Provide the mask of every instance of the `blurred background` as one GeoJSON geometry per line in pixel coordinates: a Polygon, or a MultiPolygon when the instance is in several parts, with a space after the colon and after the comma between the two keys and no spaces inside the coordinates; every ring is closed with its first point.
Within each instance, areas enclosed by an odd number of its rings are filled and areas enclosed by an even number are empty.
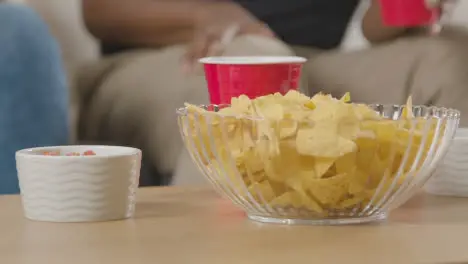
{"type": "MultiPolygon", "coordinates": [[[[63,70],[66,76],[66,86],[71,99],[68,106],[70,114],[70,127],[68,132],[72,143],[132,145],[142,148],[147,157],[144,161],[141,185],[165,185],[170,183],[172,174],[189,175],[196,171],[185,152],[180,156],[181,144],[175,122],[170,123],[170,129],[160,128],[143,135],[136,130],[142,130],[145,126],[152,127],[175,117],[173,111],[176,105],[182,105],[186,97],[175,98],[172,106],[163,109],[158,107],[158,103],[147,103],[148,95],[138,95],[145,89],[153,89],[158,83],[144,84],[138,80],[146,78],[140,69],[142,65],[152,58],[159,61],[166,61],[167,66],[160,63],[145,73],[153,75],[154,80],[167,78],[170,73],[165,69],[178,67],[179,59],[174,59],[175,54],[180,57],[183,52],[179,46],[170,51],[141,57],[135,55],[130,59],[136,63],[126,65],[123,59],[117,59],[113,62],[102,57],[100,43],[89,33],[85,25],[81,0],[7,0],[0,3],[13,3],[30,7],[40,16],[58,43],[63,70]],[[133,103],[126,103],[127,98],[121,94],[120,90],[112,91],[103,89],[96,93],[90,92],[85,88],[76,89],[77,86],[85,87],[94,85],[111,86],[119,85],[124,89],[135,89],[133,103]],[[118,72],[119,67],[126,68],[125,72],[110,80],[103,78],[95,78],[96,72],[103,76],[112,70],[118,72]],[[123,106],[116,107],[105,99],[111,96],[123,96],[120,100],[123,106]],[[108,107],[99,112],[95,104],[108,107]],[[141,108],[135,107],[141,104],[150,106],[141,108]],[[92,101],[96,98],[100,100],[98,104],[92,101]],[[153,117],[157,111],[160,117],[153,117]],[[119,113],[119,119],[112,116],[119,113]]],[[[361,23],[371,1],[362,0],[356,9],[337,50],[348,52],[367,49],[369,45],[361,30],[361,23]]],[[[449,24],[468,28],[468,1],[461,0],[457,4],[450,18],[449,24]]],[[[288,51],[281,43],[253,44],[247,41],[245,44],[252,48],[252,55],[269,50],[276,50],[270,53],[266,52],[258,55],[288,55],[288,51]]],[[[201,78],[192,80],[188,77],[174,76],[172,86],[205,86],[201,78]]],[[[189,177],[185,179],[177,179],[176,184],[200,184],[204,181],[196,177],[189,177]]],[[[171,95],[171,86],[163,92],[169,97],[179,97],[175,94],[171,95]]],[[[205,93],[192,100],[202,102],[207,97],[205,93]]],[[[99,15],[93,14],[92,23],[99,24],[99,15]]],[[[9,170],[14,170],[14,162],[10,156],[9,170]]],[[[18,188],[10,188],[5,193],[16,192],[18,188]]],[[[227,51],[230,54],[238,54],[235,49],[227,51]]],[[[18,184],[12,182],[16,179],[12,177],[9,186],[18,184]]],[[[45,144],[55,144],[56,140],[45,144]]],[[[137,52],[144,53],[144,48],[137,52]]],[[[2,192],[0,183],[0,195],[2,192]]]]}

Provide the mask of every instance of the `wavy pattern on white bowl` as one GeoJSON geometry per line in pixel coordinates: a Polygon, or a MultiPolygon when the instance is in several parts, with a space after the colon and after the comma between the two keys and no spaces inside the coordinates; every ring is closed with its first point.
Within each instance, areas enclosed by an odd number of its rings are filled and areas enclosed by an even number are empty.
{"type": "Polygon", "coordinates": [[[27,218],[35,220],[61,222],[104,221],[122,219],[130,217],[134,214],[135,206],[135,195],[138,184],[141,160],[141,154],[120,157],[115,157],[83,159],[39,159],[33,156],[17,156],[17,166],[24,211],[27,218]]]}
{"type": "Polygon", "coordinates": [[[436,169],[434,177],[426,184],[425,189],[428,193],[447,196],[453,196],[468,197],[468,139],[455,137],[442,163],[436,169]]]}

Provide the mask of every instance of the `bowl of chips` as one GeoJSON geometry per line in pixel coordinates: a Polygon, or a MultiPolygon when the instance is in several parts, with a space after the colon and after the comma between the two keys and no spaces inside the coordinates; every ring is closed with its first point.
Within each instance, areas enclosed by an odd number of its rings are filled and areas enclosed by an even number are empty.
{"type": "Polygon", "coordinates": [[[291,91],[284,95],[276,94],[260,97],[252,100],[245,96],[233,98],[230,105],[213,105],[197,106],[188,104],[177,111],[180,130],[186,146],[194,162],[216,190],[244,210],[250,219],[263,222],[290,224],[354,224],[386,219],[389,213],[413,196],[431,176],[436,165],[444,156],[458,126],[460,112],[455,110],[436,107],[412,106],[410,97],[406,105],[368,105],[351,103],[349,93],[339,100],[325,94],[317,94],[311,98],[296,91],[291,91]]]}

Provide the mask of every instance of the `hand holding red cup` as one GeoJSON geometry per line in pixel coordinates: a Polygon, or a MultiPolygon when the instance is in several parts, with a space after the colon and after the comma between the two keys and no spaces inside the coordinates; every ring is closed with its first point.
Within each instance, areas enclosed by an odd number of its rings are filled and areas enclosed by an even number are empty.
{"type": "Polygon", "coordinates": [[[382,16],[384,23],[390,26],[405,27],[412,27],[433,25],[439,23],[447,5],[447,4],[457,2],[453,0],[378,0],[381,7],[382,16]]]}
{"type": "Polygon", "coordinates": [[[434,1],[422,0],[379,0],[381,6],[382,16],[384,23],[391,26],[410,27],[422,26],[429,25],[437,21],[440,15],[440,10],[437,5],[434,1]]]}

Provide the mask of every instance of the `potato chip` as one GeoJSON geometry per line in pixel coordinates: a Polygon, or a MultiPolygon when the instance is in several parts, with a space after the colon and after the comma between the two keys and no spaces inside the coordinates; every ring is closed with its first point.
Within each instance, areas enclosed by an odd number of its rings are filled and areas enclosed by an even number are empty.
{"type": "Polygon", "coordinates": [[[370,186],[369,181],[369,174],[358,169],[355,169],[353,174],[349,174],[348,185],[348,193],[351,195],[357,195],[362,193],[366,191],[369,187],[370,186]]]}
{"type": "Polygon", "coordinates": [[[333,158],[342,156],[345,154],[356,150],[356,144],[352,141],[339,136],[333,129],[333,124],[321,123],[323,124],[318,124],[312,128],[299,129],[296,138],[297,150],[300,154],[312,156],[333,158]]]}
{"type": "Polygon", "coordinates": [[[350,93],[346,93],[338,100],[327,94],[319,93],[311,98],[296,91],[289,91],[286,95],[276,94],[264,96],[252,100],[245,96],[231,99],[231,104],[215,113],[187,103],[187,116],[180,120],[189,124],[182,132],[186,137],[186,144],[190,152],[198,154],[209,173],[218,182],[227,186],[243,200],[249,201],[253,198],[257,203],[267,203],[274,208],[306,210],[323,215],[362,209],[372,200],[371,207],[383,202],[387,194],[391,194],[408,181],[421,168],[435,134],[436,121],[430,119],[414,118],[411,96],[402,111],[402,120],[385,119],[367,105],[351,103],[350,93]]]}
{"type": "Polygon", "coordinates": [[[380,120],[382,119],[380,115],[375,111],[367,106],[368,105],[358,104],[353,104],[353,108],[355,113],[361,121],[362,120],[380,120]]]}
{"type": "Polygon", "coordinates": [[[311,101],[307,102],[303,105],[307,108],[313,110],[316,108],[316,105],[311,101]]]}
{"type": "Polygon", "coordinates": [[[341,101],[347,103],[351,102],[351,97],[349,92],[346,92],[340,100],[341,101]]]}
{"type": "Polygon", "coordinates": [[[347,154],[342,156],[335,161],[336,171],[339,174],[351,173],[355,171],[357,167],[357,161],[356,163],[357,156],[357,152],[351,152],[347,154]]]}
{"type": "Polygon", "coordinates": [[[323,212],[323,208],[322,207],[318,202],[314,200],[310,194],[309,195],[305,189],[304,190],[305,185],[303,181],[301,179],[297,178],[289,178],[286,182],[286,184],[294,190],[296,194],[298,194],[300,198],[301,203],[299,204],[303,207],[309,210],[319,213],[323,212]]]}
{"type": "Polygon", "coordinates": [[[336,159],[332,158],[315,157],[314,164],[315,178],[323,178],[326,174],[334,164],[336,159]]]}
{"type": "Polygon", "coordinates": [[[294,176],[301,172],[301,170],[310,170],[314,169],[314,164],[312,158],[308,163],[307,157],[303,157],[293,148],[288,144],[283,144],[283,142],[280,146],[280,150],[278,155],[270,157],[270,158],[264,161],[266,176],[274,180],[283,182],[289,178],[294,176]]]}
{"type": "Polygon", "coordinates": [[[245,166],[249,171],[250,173],[254,174],[258,172],[263,172],[264,170],[264,165],[262,161],[258,156],[254,149],[250,149],[248,150],[243,152],[243,154],[241,157],[240,163],[245,165],[245,166]]]}
{"type": "Polygon", "coordinates": [[[369,200],[373,200],[372,206],[376,206],[383,203],[387,201],[388,197],[390,197],[392,193],[396,192],[405,181],[407,176],[406,177],[406,174],[396,179],[395,183],[393,183],[393,182],[395,178],[394,177],[382,179],[382,185],[371,190],[366,191],[364,195],[368,197],[369,200]]]}
{"type": "Polygon", "coordinates": [[[237,98],[232,98],[231,100],[231,104],[230,108],[237,112],[237,113],[248,114],[252,114],[253,112],[252,108],[251,101],[246,95],[242,95],[237,98]]]}
{"type": "Polygon", "coordinates": [[[257,114],[261,117],[271,122],[278,122],[284,119],[285,112],[284,107],[280,104],[273,104],[269,105],[264,105],[260,107],[256,107],[257,114]]]}
{"type": "Polygon", "coordinates": [[[409,119],[410,118],[414,118],[413,109],[412,98],[410,95],[407,100],[406,105],[403,110],[402,113],[402,117],[405,118],[409,119]]]}
{"type": "Polygon", "coordinates": [[[302,207],[303,205],[301,198],[299,194],[295,192],[287,192],[275,198],[271,201],[270,205],[274,207],[286,208],[291,207],[298,209],[302,207]]]}
{"type": "Polygon", "coordinates": [[[329,205],[337,204],[347,195],[348,191],[348,181],[345,179],[349,176],[346,174],[341,174],[329,178],[315,179],[304,179],[303,183],[306,190],[310,192],[315,199],[322,204],[329,205]]]}
{"type": "Polygon", "coordinates": [[[273,200],[276,196],[276,195],[273,189],[268,181],[263,181],[261,182],[255,182],[248,187],[249,192],[250,192],[256,201],[260,203],[269,202],[273,200]]]}
{"type": "MultiPolygon", "coordinates": [[[[277,98],[285,99],[284,100],[294,104],[303,104],[311,100],[310,99],[308,96],[307,96],[299,92],[292,90],[291,90],[283,96],[282,97],[280,96],[277,98]]],[[[281,94],[277,94],[279,95],[281,94]]]]}
{"type": "Polygon", "coordinates": [[[284,119],[282,120],[277,122],[277,125],[279,129],[279,138],[280,140],[292,137],[296,135],[298,127],[298,122],[294,120],[290,119],[284,119]]]}
{"type": "Polygon", "coordinates": [[[354,208],[358,205],[363,204],[361,203],[366,203],[367,199],[364,197],[358,196],[354,196],[356,197],[349,198],[344,200],[339,203],[337,207],[334,208],[339,209],[345,209],[354,208]]]}

